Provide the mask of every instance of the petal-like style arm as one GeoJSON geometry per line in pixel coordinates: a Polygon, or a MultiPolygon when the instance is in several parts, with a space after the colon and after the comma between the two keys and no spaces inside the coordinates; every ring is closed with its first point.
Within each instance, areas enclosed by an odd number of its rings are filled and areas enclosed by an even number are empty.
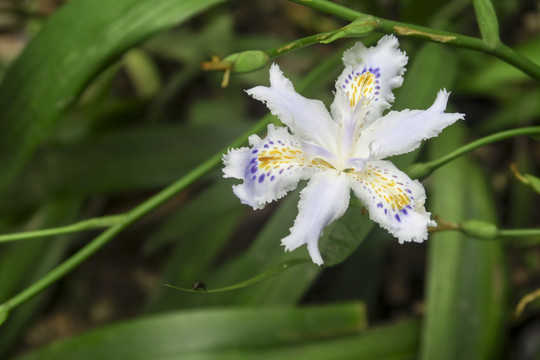
{"type": "Polygon", "coordinates": [[[413,241],[420,242],[426,240],[428,235],[427,226],[437,226],[434,221],[430,220],[430,213],[425,211],[424,204],[426,196],[423,186],[416,180],[412,180],[404,173],[399,170],[389,161],[371,161],[363,171],[347,173],[352,178],[351,185],[354,193],[364,204],[368,209],[371,219],[387,230],[398,239],[400,243],[413,241]]]}
{"type": "Polygon", "coordinates": [[[344,214],[349,205],[350,191],[349,178],[343,173],[339,175],[335,171],[319,172],[313,176],[307,186],[302,190],[299,205],[299,213],[294,223],[294,225],[290,230],[291,234],[282,240],[282,245],[284,245],[287,251],[291,251],[306,243],[313,262],[318,265],[323,265],[323,260],[318,247],[318,241],[325,226],[339,218],[344,214]]]}
{"type": "Polygon", "coordinates": [[[285,127],[276,127],[270,123],[268,127],[268,135],[264,140],[255,135],[250,136],[249,141],[252,148],[233,149],[223,156],[224,168],[224,177],[230,177],[245,180],[242,184],[233,186],[233,190],[243,203],[251,206],[255,209],[262,209],[267,203],[282,197],[289,191],[295,188],[300,180],[309,178],[315,171],[321,171],[320,165],[313,163],[303,151],[299,140],[290,134],[285,127]]]}
{"type": "Polygon", "coordinates": [[[409,152],[417,148],[423,140],[437,136],[444,128],[452,124],[456,121],[464,118],[464,114],[456,113],[444,113],[447,104],[449,93],[445,90],[440,90],[434,103],[428,110],[404,110],[400,112],[392,111],[363,130],[356,145],[355,157],[364,158],[368,158],[376,160],[409,152]]]}
{"type": "Polygon", "coordinates": [[[270,69],[270,87],[260,86],[247,90],[247,93],[256,99],[266,103],[271,112],[279,118],[284,124],[288,126],[295,135],[307,141],[316,143],[335,153],[336,149],[337,131],[337,125],[332,119],[324,104],[319,100],[314,100],[306,98],[296,92],[291,81],[284,77],[278,65],[273,64],[270,69]]]}

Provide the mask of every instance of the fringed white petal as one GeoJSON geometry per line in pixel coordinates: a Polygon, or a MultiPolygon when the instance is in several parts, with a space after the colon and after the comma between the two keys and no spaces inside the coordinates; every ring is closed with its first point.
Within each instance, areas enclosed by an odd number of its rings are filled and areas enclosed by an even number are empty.
{"type": "Polygon", "coordinates": [[[367,208],[371,219],[387,230],[398,239],[400,243],[413,241],[420,242],[426,240],[428,236],[427,227],[437,225],[430,218],[430,213],[426,212],[424,206],[426,195],[422,184],[415,180],[411,180],[407,175],[396,168],[390,161],[371,161],[362,172],[356,172],[346,173],[352,178],[351,185],[354,193],[364,204],[367,208]]]}
{"type": "Polygon", "coordinates": [[[295,135],[307,141],[313,142],[324,147],[330,151],[336,152],[337,130],[337,125],[332,119],[324,104],[320,101],[306,98],[296,92],[290,80],[284,77],[278,65],[273,64],[270,69],[270,87],[258,86],[254,88],[247,90],[247,93],[256,99],[266,103],[271,112],[279,118],[284,124],[288,126],[295,135]]]}
{"type": "Polygon", "coordinates": [[[323,260],[318,247],[318,241],[325,226],[329,224],[342,216],[348,207],[349,204],[350,192],[349,180],[345,174],[338,175],[335,171],[319,172],[313,176],[307,186],[302,190],[299,205],[299,212],[293,226],[290,230],[291,234],[282,240],[282,245],[284,245],[287,251],[291,251],[306,243],[308,251],[314,263],[318,265],[323,265],[323,260]]]}
{"type": "Polygon", "coordinates": [[[299,140],[289,133],[285,127],[276,127],[270,123],[268,127],[268,134],[265,139],[261,139],[256,135],[252,135],[249,139],[252,148],[233,149],[223,156],[224,168],[224,177],[231,177],[243,180],[242,184],[233,186],[233,190],[243,203],[251,206],[255,209],[261,209],[268,203],[284,196],[289,191],[295,188],[300,180],[309,178],[313,173],[327,169],[318,163],[313,162],[308,155],[304,153],[299,140]]]}
{"type": "Polygon", "coordinates": [[[456,113],[444,113],[447,104],[449,93],[445,90],[440,90],[434,103],[428,110],[406,110],[399,112],[392,111],[363,130],[356,145],[355,156],[360,158],[383,159],[391,156],[409,152],[417,148],[423,140],[436,136],[446,127],[452,124],[456,121],[464,118],[464,114],[456,113]]]}
{"type": "Polygon", "coordinates": [[[333,118],[340,123],[342,128],[352,126],[346,122],[353,122],[356,130],[366,126],[379,117],[382,113],[394,101],[393,89],[400,86],[403,81],[402,76],[408,59],[404,52],[399,50],[399,43],[396,37],[392,35],[386,35],[380,39],[376,46],[367,48],[360,42],[345,52],[343,56],[343,61],[346,67],[336,82],[336,96],[331,108],[333,118]]]}

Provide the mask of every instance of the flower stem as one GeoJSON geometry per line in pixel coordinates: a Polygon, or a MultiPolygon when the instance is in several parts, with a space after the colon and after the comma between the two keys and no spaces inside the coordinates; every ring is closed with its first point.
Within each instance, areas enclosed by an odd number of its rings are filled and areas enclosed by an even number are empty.
{"type": "MultiPolygon", "coordinates": [[[[514,66],[536,80],[540,81],[540,66],[530,60],[502,43],[488,43],[481,39],[459,34],[406,23],[389,20],[373,16],[376,24],[375,31],[402,36],[412,37],[445,44],[484,52],[492,55],[514,66]]],[[[326,0],[288,0],[352,22],[360,16],[366,16],[365,14],[326,0]]]]}
{"type": "Polygon", "coordinates": [[[413,164],[407,172],[412,178],[425,178],[438,168],[463,155],[482,146],[505,139],[525,135],[540,135],[540,126],[533,127],[527,127],[508,130],[493,134],[482,138],[465,145],[450,153],[435,160],[427,162],[413,164]]]}

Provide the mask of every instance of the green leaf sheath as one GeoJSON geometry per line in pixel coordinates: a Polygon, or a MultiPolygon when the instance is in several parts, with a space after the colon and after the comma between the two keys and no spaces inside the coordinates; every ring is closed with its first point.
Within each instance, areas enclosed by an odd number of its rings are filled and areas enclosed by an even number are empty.
{"type": "MultiPolygon", "coordinates": [[[[502,43],[498,43],[495,47],[482,39],[427,27],[414,25],[385,19],[377,17],[373,17],[376,23],[375,30],[383,33],[416,38],[439,43],[485,52],[497,57],[519,69],[533,78],[540,81],[540,66],[502,43]]],[[[341,5],[325,0],[288,0],[314,9],[352,22],[359,17],[363,17],[367,15],[341,5]]]]}
{"type": "Polygon", "coordinates": [[[496,13],[491,0],[472,0],[473,3],[480,31],[483,40],[490,46],[494,48],[500,43],[499,32],[499,27],[496,13]]]}
{"type": "Polygon", "coordinates": [[[51,132],[61,116],[77,97],[92,78],[127,50],[159,32],[171,27],[224,0],[157,0],[153,1],[137,0],[110,1],[106,0],[75,0],[67,3],[49,19],[42,29],[28,45],[22,54],[9,69],[0,85],[0,162],[3,166],[3,170],[0,174],[0,193],[4,191],[41,141],[51,132]]]}

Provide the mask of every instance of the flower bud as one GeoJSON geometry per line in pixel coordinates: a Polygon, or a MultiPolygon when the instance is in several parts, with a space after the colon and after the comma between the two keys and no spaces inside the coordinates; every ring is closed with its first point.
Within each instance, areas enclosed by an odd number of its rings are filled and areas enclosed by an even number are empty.
{"type": "Polygon", "coordinates": [[[240,73],[254,71],[259,69],[263,67],[267,64],[269,59],[268,55],[264,52],[259,50],[251,50],[232,54],[223,59],[223,62],[231,64],[231,69],[233,72],[240,73]]]}
{"type": "Polygon", "coordinates": [[[479,238],[484,239],[493,239],[497,237],[498,231],[497,227],[493,224],[488,222],[477,220],[468,220],[461,223],[461,227],[462,231],[468,235],[479,238]]]}

